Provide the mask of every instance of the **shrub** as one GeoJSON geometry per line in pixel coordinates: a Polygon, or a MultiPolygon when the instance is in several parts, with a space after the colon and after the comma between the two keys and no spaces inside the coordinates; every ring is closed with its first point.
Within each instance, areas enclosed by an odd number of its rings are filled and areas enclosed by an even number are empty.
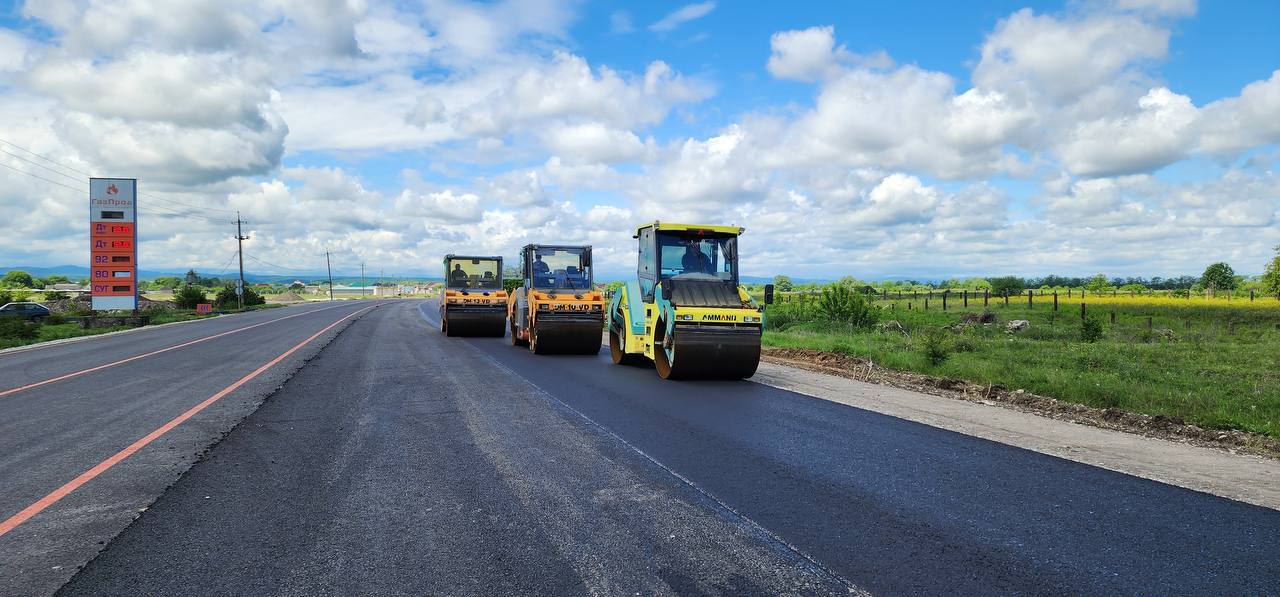
{"type": "Polygon", "coordinates": [[[944,331],[936,328],[931,328],[926,330],[922,337],[922,348],[924,355],[931,365],[936,366],[940,365],[947,360],[950,355],[950,351],[946,344],[946,335],[944,331]]]}
{"type": "Polygon", "coordinates": [[[46,325],[58,325],[66,323],[66,317],[60,314],[56,313],[52,313],[43,319],[42,323],[46,325]]]}
{"type": "Polygon", "coordinates": [[[814,318],[812,308],[804,304],[792,302],[775,303],[766,307],[765,320],[767,329],[774,330],[784,330],[793,325],[810,321],[814,318]]]}
{"type": "Polygon", "coordinates": [[[5,290],[0,290],[0,306],[14,301],[12,292],[5,290]]]}
{"type": "Polygon", "coordinates": [[[65,292],[57,291],[52,291],[43,293],[43,299],[46,301],[51,301],[64,300],[68,298],[68,296],[65,292]]]}
{"type": "Polygon", "coordinates": [[[1080,328],[1080,337],[1083,342],[1090,343],[1098,342],[1103,336],[1103,325],[1100,319],[1093,318],[1086,318],[1081,321],[1080,328]]]}
{"type": "MultiPolygon", "coordinates": [[[[189,285],[184,285],[174,292],[174,302],[176,307],[183,309],[195,309],[198,304],[205,303],[207,299],[204,291],[197,287],[189,285]]],[[[232,302],[235,302],[234,295],[234,291],[232,291],[232,302]]]]}
{"type": "Polygon", "coordinates": [[[38,326],[26,324],[26,322],[16,318],[5,318],[0,320],[0,339],[6,339],[29,340],[35,339],[38,334],[38,326]]]}
{"type": "Polygon", "coordinates": [[[870,329],[878,321],[878,310],[869,300],[845,286],[837,284],[833,284],[824,288],[817,302],[817,308],[819,313],[828,320],[845,323],[853,327],[863,329],[870,329]]]}
{"type": "MultiPolygon", "coordinates": [[[[235,287],[231,284],[226,284],[217,294],[214,301],[218,309],[230,309],[237,308],[239,303],[235,291],[235,287]]],[[[265,300],[262,296],[251,288],[246,286],[243,292],[243,303],[245,307],[264,304],[265,300]]]]}
{"type": "Polygon", "coordinates": [[[966,336],[961,336],[954,341],[952,345],[952,350],[959,353],[968,352],[973,352],[977,349],[975,342],[970,338],[966,336]]]}

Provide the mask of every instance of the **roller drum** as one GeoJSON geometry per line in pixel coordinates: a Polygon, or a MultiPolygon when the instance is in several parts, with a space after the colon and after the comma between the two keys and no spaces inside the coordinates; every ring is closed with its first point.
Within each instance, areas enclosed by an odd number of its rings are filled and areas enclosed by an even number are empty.
{"type": "Polygon", "coordinates": [[[660,376],[665,379],[744,379],[753,376],[758,367],[761,353],[761,333],[759,327],[714,326],[700,325],[676,325],[671,335],[663,338],[661,344],[655,347],[655,364],[660,376]]]}
{"type": "Polygon", "coordinates": [[[600,351],[603,326],[603,318],[601,314],[577,314],[543,313],[538,315],[534,328],[531,349],[538,354],[596,354],[600,351]]]}

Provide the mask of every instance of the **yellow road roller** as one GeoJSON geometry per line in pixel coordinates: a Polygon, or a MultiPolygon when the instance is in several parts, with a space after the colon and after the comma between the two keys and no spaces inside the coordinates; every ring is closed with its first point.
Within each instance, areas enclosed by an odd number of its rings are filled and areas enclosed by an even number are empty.
{"type": "Polygon", "coordinates": [[[505,334],[507,294],[503,286],[502,256],[470,256],[449,254],[444,258],[445,272],[445,281],[439,296],[440,331],[449,336],[490,336],[501,337],[505,334]]]}
{"type": "Polygon", "coordinates": [[[523,284],[511,293],[507,308],[511,344],[518,346],[527,346],[536,354],[560,353],[575,354],[596,354],[600,350],[604,319],[604,295],[594,288],[592,276],[591,246],[529,244],[522,249],[521,265],[523,284]]]}
{"type": "Polygon", "coordinates": [[[753,376],[760,360],[764,311],[739,284],[738,238],[745,230],[732,226],[663,223],[658,221],[638,227],[638,280],[628,282],[613,296],[606,311],[611,357],[616,364],[638,363],[651,360],[662,379],[699,378],[741,379],[753,376]]]}

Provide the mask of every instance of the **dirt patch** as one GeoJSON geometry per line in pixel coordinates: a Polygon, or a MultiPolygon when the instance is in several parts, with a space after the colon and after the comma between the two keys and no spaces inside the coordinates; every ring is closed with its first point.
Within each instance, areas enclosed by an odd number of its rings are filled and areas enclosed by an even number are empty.
{"type": "Polygon", "coordinates": [[[304,300],[301,296],[293,292],[286,292],[275,295],[267,295],[267,300],[270,302],[299,302],[304,300]]]}
{"type": "Polygon", "coordinates": [[[917,373],[885,369],[864,358],[806,349],[763,347],[763,357],[766,361],[867,382],[891,386],[937,396],[1001,406],[1060,420],[1189,444],[1226,450],[1233,453],[1250,454],[1280,460],[1280,439],[1243,431],[1205,429],[1165,415],[1146,415],[1109,408],[1105,409],[1082,405],[1030,393],[1020,389],[1010,390],[999,385],[986,385],[950,378],[941,378],[917,373]]]}

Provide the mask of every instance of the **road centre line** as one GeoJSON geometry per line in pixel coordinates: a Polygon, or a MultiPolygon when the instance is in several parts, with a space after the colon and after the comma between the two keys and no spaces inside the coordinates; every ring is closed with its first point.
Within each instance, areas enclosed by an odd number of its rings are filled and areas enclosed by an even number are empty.
{"type": "Polygon", "coordinates": [[[280,362],[318,337],[344,321],[378,306],[375,304],[351,313],[332,323],[230,385],[124,448],[22,510],[0,523],[0,538],[4,535],[54,504],[64,497],[140,450],[152,442],[280,362]]]}
{"type": "Polygon", "coordinates": [[[117,361],[89,368],[6,390],[0,391],[0,398],[26,390],[35,388],[138,360],[228,335],[292,318],[342,307],[347,305],[338,305],[321,309],[311,310],[246,326],[204,337],[117,361]]]}

